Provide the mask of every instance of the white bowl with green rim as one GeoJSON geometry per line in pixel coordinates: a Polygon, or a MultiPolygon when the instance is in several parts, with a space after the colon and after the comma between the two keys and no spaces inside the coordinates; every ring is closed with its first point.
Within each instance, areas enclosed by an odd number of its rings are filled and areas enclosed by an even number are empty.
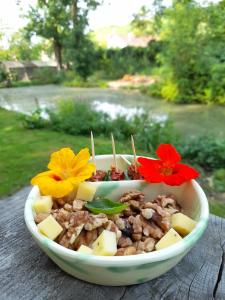
{"type": "MultiPolygon", "coordinates": [[[[182,207],[187,215],[197,221],[197,224],[193,231],[189,234],[181,241],[167,248],[161,250],[143,254],[124,256],[113,256],[109,257],[103,256],[97,256],[80,253],[66,248],[49,239],[38,232],[37,227],[34,221],[34,213],[32,206],[39,194],[38,186],[33,187],[26,201],[24,214],[27,227],[33,237],[42,250],[64,271],[77,278],[93,283],[104,285],[116,286],[136,284],[146,282],[163,274],[175,266],[190,250],[202,235],[206,228],[209,215],[208,202],[204,192],[195,179],[180,186],[168,186],[162,183],[158,184],[150,184],[142,180],[125,181],[113,182],[114,181],[90,183],[97,186],[96,196],[105,196],[116,201],[125,192],[135,189],[141,190],[146,195],[146,200],[153,199],[160,194],[171,194],[175,195],[178,202],[182,207]]],[[[112,155],[101,155],[96,157],[97,169],[108,170],[113,161],[112,155]]],[[[118,163],[119,167],[124,169],[126,166],[122,160],[118,159],[118,163]]],[[[124,155],[128,160],[132,160],[132,156],[124,155]]]]}

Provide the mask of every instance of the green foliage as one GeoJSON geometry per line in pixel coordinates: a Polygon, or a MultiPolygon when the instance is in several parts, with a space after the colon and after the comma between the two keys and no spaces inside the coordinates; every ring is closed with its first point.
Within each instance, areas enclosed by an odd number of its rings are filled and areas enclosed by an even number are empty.
{"type": "Polygon", "coordinates": [[[214,214],[220,217],[223,217],[224,219],[225,215],[225,207],[224,203],[217,201],[211,201],[210,203],[209,201],[210,213],[213,214],[214,214]]]}
{"type": "Polygon", "coordinates": [[[25,36],[25,32],[22,30],[18,32],[14,34],[13,34],[9,42],[10,48],[9,46],[10,60],[20,60],[25,61],[36,60],[40,59],[41,51],[42,51],[44,47],[44,43],[40,43],[32,45],[32,44],[29,39],[25,36]]]}
{"type": "Polygon", "coordinates": [[[224,54],[225,42],[225,33],[223,24],[225,23],[225,8],[222,2],[217,4],[210,4],[206,6],[200,6],[194,1],[174,1],[172,7],[165,9],[161,24],[160,37],[164,44],[161,53],[158,58],[162,66],[161,90],[159,91],[165,99],[180,103],[203,102],[201,103],[209,102],[224,103],[225,84],[224,79],[225,69],[224,64],[225,58],[224,54]]]}
{"type": "Polygon", "coordinates": [[[164,84],[161,90],[161,94],[163,98],[170,101],[175,100],[177,99],[178,95],[178,88],[176,84],[177,83],[175,83],[168,81],[168,82],[164,84]]]}
{"type": "Polygon", "coordinates": [[[83,36],[79,41],[79,50],[74,47],[69,47],[66,52],[66,59],[73,62],[72,65],[73,70],[84,80],[86,81],[89,76],[94,73],[94,71],[98,69],[99,65],[98,67],[100,57],[100,53],[88,36],[83,36]]]}
{"type": "Polygon", "coordinates": [[[108,119],[108,115],[93,110],[91,106],[85,103],[77,103],[73,101],[61,101],[58,106],[57,112],[49,111],[51,126],[54,130],[61,131],[71,134],[76,135],[89,135],[91,130],[99,134],[104,131],[104,127],[108,119]]]}
{"type": "Polygon", "coordinates": [[[55,84],[60,83],[60,82],[63,78],[63,74],[59,72],[55,72],[57,71],[55,69],[46,67],[47,68],[43,68],[34,70],[32,80],[37,82],[41,84],[43,83],[46,84],[55,84]]]}
{"type": "Polygon", "coordinates": [[[92,69],[89,66],[92,62],[93,57],[90,56],[93,52],[91,41],[86,37],[85,32],[86,27],[88,24],[88,14],[90,10],[93,10],[101,3],[96,0],[51,0],[47,1],[43,0],[38,0],[35,7],[31,7],[27,17],[29,21],[26,29],[28,36],[37,35],[52,41],[52,44],[59,69],[63,69],[63,62],[69,67],[75,69],[79,74],[81,76],[86,79],[92,69]]]}
{"type": "Polygon", "coordinates": [[[132,20],[131,25],[133,32],[138,36],[140,36],[147,35],[145,36],[152,35],[153,31],[153,19],[151,19],[149,15],[150,13],[150,8],[149,10],[146,6],[142,6],[137,14],[134,15],[134,19],[132,20]]]}
{"type": "Polygon", "coordinates": [[[213,174],[213,187],[214,187],[216,191],[221,192],[225,192],[225,169],[220,169],[216,170],[213,174]]]}
{"type": "Polygon", "coordinates": [[[121,140],[125,140],[129,139],[131,134],[134,134],[137,142],[141,149],[152,152],[161,143],[176,142],[179,137],[175,134],[172,121],[168,120],[164,123],[160,123],[156,121],[147,114],[144,113],[135,115],[128,120],[125,116],[118,116],[114,119],[111,119],[106,113],[95,111],[89,104],[70,101],[63,101],[59,103],[57,111],[49,111],[50,121],[50,127],[55,130],[65,132],[74,135],[89,135],[91,130],[97,135],[102,135],[106,137],[110,136],[111,132],[113,132],[116,139],[121,140]]]}
{"type": "Polygon", "coordinates": [[[191,140],[185,142],[185,144],[180,147],[180,151],[185,159],[191,162],[191,163],[195,163],[203,167],[205,170],[210,171],[221,168],[221,166],[225,166],[225,140],[218,140],[213,136],[201,136],[203,137],[193,139],[189,139],[191,140]]]}
{"type": "Polygon", "coordinates": [[[141,86],[139,89],[141,93],[154,97],[161,98],[162,94],[161,96],[161,83],[157,81],[154,83],[153,83],[150,85],[141,86]]]}
{"type": "Polygon", "coordinates": [[[130,74],[143,73],[148,74],[151,72],[151,68],[156,64],[156,57],[162,47],[162,43],[157,41],[151,41],[146,48],[142,47],[134,47],[128,46],[121,49],[112,49],[102,50],[102,55],[99,55],[100,59],[100,63],[98,64],[99,68],[103,71],[103,76],[107,79],[116,79],[120,78],[125,74],[130,74]]]}
{"type": "Polygon", "coordinates": [[[38,108],[30,115],[21,114],[19,117],[20,121],[21,121],[24,128],[29,129],[38,129],[46,127],[47,123],[47,122],[42,116],[43,110],[39,108],[38,108]]]}

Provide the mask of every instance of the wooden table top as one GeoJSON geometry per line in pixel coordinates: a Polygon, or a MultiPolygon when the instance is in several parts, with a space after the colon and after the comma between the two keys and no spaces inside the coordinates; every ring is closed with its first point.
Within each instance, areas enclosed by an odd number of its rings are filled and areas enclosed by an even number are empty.
{"type": "Polygon", "coordinates": [[[80,300],[124,300],[179,299],[183,300],[190,299],[197,300],[218,299],[225,300],[225,219],[211,215],[208,227],[203,236],[196,245],[176,267],[160,277],[144,284],[130,286],[114,287],[100,286],[84,282],[68,275],[59,269],[39,248],[35,243],[25,226],[23,215],[24,203],[30,188],[26,187],[10,197],[0,200],[0,300],[14,300],[59,299],[65,300],[69,299],[80,300]]]}

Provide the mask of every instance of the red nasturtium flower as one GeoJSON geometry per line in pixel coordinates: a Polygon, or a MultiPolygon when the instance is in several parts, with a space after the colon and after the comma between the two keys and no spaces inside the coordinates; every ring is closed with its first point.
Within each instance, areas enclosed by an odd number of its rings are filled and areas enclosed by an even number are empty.
{"type": "Polygon", "coordinates": [[[198,177],[199,173],[193,168],[187,165],[180,163],[181,157],[173,145],[169,144],[162,144],[157,148],[156,153],[159,159],[153,159],[141,157],[138,158],[138,162],[141,164],[138,170],[141,175],[143,176],[146,181],[153,183],[158,183],[163,182],[168,185],[175,186],[180,185],[185,182],[198,177]]]}

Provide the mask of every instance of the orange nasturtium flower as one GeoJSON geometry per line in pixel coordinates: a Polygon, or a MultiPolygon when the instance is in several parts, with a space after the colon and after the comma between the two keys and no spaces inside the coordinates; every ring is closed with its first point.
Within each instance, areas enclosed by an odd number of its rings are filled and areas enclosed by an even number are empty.
{"type": "Polygon", "coordinates": [[[82,149],[76,156],[70,148],[63,148],[56,152],[52,153],[50,161],[48,165],[49,171],[43,172],[36,175],[31,181],[32,185],[38,185],[39,188],[42,195],[50,195],[56,198],[60,198],[67,195],[72,192],[74,188],[78,183],[82,182],[91,177],[95,170],[95,166],[93,163],[89,163],[90,156],[88,148],[82,149]]]}

